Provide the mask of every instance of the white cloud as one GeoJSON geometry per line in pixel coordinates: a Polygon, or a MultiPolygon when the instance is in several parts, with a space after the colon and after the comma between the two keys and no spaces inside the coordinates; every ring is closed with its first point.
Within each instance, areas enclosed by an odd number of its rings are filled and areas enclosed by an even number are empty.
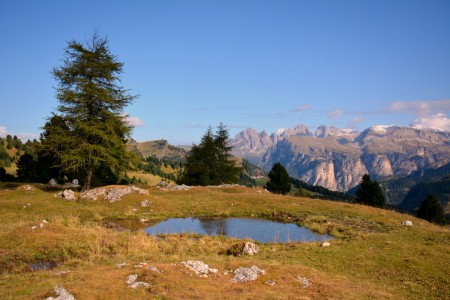
{"type": "Polygon", "coordinates": [[[415,114],[418,118],[412,122],[413,125],[420,125],[426,127],[431,127],[449,131],[450,129],[450,119],[448,119],[446,115],[450,110],[450,99],[444,99],[442,100],[433,100],[425,101],[425,100],[406,102],[402,101],[398,101],[394,102],[389,106],[388,110],[393,112],[408,113],[415,114]]]}
{"type": "Polygon", "coordinates": [[[120,114],[125,117],[126,122],[127,122],[131,125],[135,127],[141,127],[145,125],[146,124],[137,117],[133,117],[128,114],[120,114]]]}
{"type": "Polygon", "coordinates": [[[14,134],[23,141],[31,140],[40,138],[38,134],[26,133],[16,133],[18,134],[14,134]]]}
{"type": "Polygon", "coordinates": [[[8,131],[7,131],[5,126],[0,126],[0,137],[7,137],[5,136],[9,134],[8,131]]]}
{"type": "Polygon", "coordinates": [[[328,113],[328,118],[333,119],[331,120],[336,120],[340,118],[344,113],[345,112],[341,109],[336,109],[328,113]]]}
{"type": "Polygon", "coordinates": [[[311,108],[312,107],[308,104],[300,106],[299,106],[294,109],[294,111],[301,111],[306,110],[311,108]]]}
{"type": "Polygon", "coordinates": [[[15,134],[8,131],[5,126],[0,126],[0,137],[6,138],[6,137],[8,134],[12,136],[14,136],[14,135],[21,139],[22,141],[26,141],[30,139],[30,140],[39,138],[39,136],[38,134],[28,133],[17,133],[15,134]]]}
{"type": "Polygon", "coordinates": [[[358,116],[354,117],[347,122],[347,127],[353,129],[356,127],[361,123],[365,121],[365,119],[361,117],[356,117],[358,116]]]}
{"type": "Polygon", "coordinates": [[[429,127],[436,128],[448,131],[450,131],[450,119],[447,118],[446,115],[438,113],[427,117],[424,117],[416,119],[413,123],[413,125],[420,125],[425,127],[429,127]]]}
{"type": "Polygon", "coordinates": [[[403,101],[398,101],[394,102],[389,106],[388,110],[396,112],[404,112],[416,114],[419,118],[423,118],[440,113],[445,113],[450,111],[450,99],[445,99],[443,100],[431,100],[427,101],[423,100],[407,102],[403,101]]]}

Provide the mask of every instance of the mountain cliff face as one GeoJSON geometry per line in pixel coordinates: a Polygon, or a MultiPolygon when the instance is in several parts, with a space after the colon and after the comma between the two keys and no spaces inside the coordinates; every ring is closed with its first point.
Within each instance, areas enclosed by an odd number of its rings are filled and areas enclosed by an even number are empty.
{"type": "MultiPolygon", "coordinates": [[[[368,174],[375,180],[387,177],[397,177],[406,176],[416,171],[431,168],[436,168],[450,162],[450,133],[406,126],[377,126],[369,128],[360,133],[349,130],[332,127],[320,126],[313,136],[310,131],[300,131],[296,133],[295,129],[284,137],[285,130],[279,135],[274,134],[264,143],[253,140],[253,145],[258,145],[258,152],[254,152],[253,161],[265,170],[269,170],[277,162],[282,163],[291,176],[298,178],[310,184],[322,186],[332,190],[345,191],[357,185],[363,175],[368,174]],[[261,153],[265,153],[260,158],[259,162],[256,161],[261,153]]],[[[230,144],[234,146],[233,142],[239,141],[239,154],[235,152],[235,156],[246,157],[246,150],[250,146],[237,136],[230,144]]],[[[256,134],[255,139],[259,134],[254,130],[256,134]]],[[[299,124],[296,128],[301,128],[299,124]]]]}
{"type": "Polygon", "coordinates": [[[238,157],[245,158],[254,164],[256,164],[260,161],[262,157],[270,147],[276,145],[280,141],[292,135],[298,135],[313,136],[312,132],[304,125],[301,124],[293,129],[279,129],[277,133],[273,133],[269,136],[265,130],[259,133],[255,129],[249,128],[237,134],[235,138],[230,140],[229,144],[234,147],[232,154],[238,157]]]}

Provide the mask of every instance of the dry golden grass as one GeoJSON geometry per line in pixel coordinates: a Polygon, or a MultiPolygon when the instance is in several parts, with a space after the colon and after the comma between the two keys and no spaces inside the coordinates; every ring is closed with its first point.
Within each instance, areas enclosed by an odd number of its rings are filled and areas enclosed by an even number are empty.
{"type": "Polygon", "coordinates": [[[189,191],[160,191],[152,188],[149,195],[128,195],[113,204],[103,200],[91,201],[67,201],[52,196],[57,192],[36,184],[36,192],[3,189],[17,187],[0,182],[0,299],[46,299],[55,286],[62,285],[78,299],[445,299],[450,293],[448,271],[450,267],[450,229],[394,212],[365,206],[260,193],[255,189],[239,187],[229,188],[209,188],[197,187],[189,191]],[[140,230],[122,233],[101,227],[102,223],[112,219],[123,219],[130,222],[144,216],[156,220],[172,217],[201,216],[271,216],[275,213],[281,218],[289,219],[320,232],[332,234],[338,238],[331,241],[331,247],[322,247],[320,243],[258,243],[260,251],[259,255],[236,257],[225,254],[230,247],[241,240],[219,236],[201,236],[194,234],[181,234],[165,235],[160,238],[150,237],[140,230]],[[232,282],[233,275],[230,271],[242,266],[248,267],[255,265],[267,272],[254,282],[240,283],[232,282]],[[199,276],[180,264],[187,260],[199,260],[220,271],[205,278],[199,276]],[[130,274],[139,274],[141,280],[152,284],[150,288],[131,289],[126,286],[125,279],[130,274]],[[49,271],[31,271],[28,264],[51,260],[60,264],[56,269],[49,271]],[[309,279],[312,285],[304,289],[296,279],[297,275],[309,279]],[[157,267],[162,273],[134,266],[141,262],[157,267]],[[152,207],[144,208],[139,205],[142,200],[152,200],[152,207]],[[407,218],[415,222],[413,227],[399,225],[407,218]],[[45,219],[49,221],[42,228],[30,229],[45,219]],[[115,266],[120,263],[130,263],[122,269],[115,266]],[[60,276],[53,275],[61,271],[71,271],[60,276]],[[264,284],[269,280],[276,281],[275,285],[264,284]]]}
{"type": "MultiPolygon", "coordinates": [[[[142,171],[130,171],[129,170],[128,175],[131,179],[134,175],[137,179],[141,179],[142,181],[146,181],[148,186],[154,186],[159,183],[163,179],[159,176],[158,176],[150,174],[143,174],[142,171]]],[[[171,181],[166,179],[166,181],[171,181]]]]}

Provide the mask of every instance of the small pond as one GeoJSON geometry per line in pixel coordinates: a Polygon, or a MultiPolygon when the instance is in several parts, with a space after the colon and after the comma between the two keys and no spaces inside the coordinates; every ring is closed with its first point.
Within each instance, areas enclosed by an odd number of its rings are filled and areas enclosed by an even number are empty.
{"type": "Polygon", "coordinates": [[[205,235],[223,235],[243,239],[248,238],[263,243],[274,242],[278,243],[323,241],[334,238],[328,234],[322,235],[314,232],[304,227],[291,223],[281,223],[265,219],[253,218],[172,218],[144,229],[145,232],[150,235],[181,233],[195,233],[205,235]]]}
{"type": "Polygon", "coordinates": [[[55,268],[59,265],[57,263],[53,262],[41,262],[32,264],[29,265],[32,270],[50,270],[55,268]]]}

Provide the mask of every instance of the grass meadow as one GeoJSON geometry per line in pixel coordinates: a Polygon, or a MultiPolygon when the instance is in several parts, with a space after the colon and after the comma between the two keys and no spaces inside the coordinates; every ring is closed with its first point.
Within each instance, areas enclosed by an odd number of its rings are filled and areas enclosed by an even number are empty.
{"type": "Polygon", "coordinates": [[[52,295],[53,288],[62,284],[77,299],[326,299],[450,299],[450,228],[437,226],[411,216],[366,206],[270,194],[257,188],[234,187],[230,188],[196,187],[188,191],[162,191],[148,187],[149,195],[130,194],[113,203],[103,200],[87,200],[69,201],[54,196],[59,189],[43,185],[33,185],[34,191],[18,189],[20,184],[0,182],[0,299],[44,299],[52,295]],[[220,236],[201,236],[189,233],[166,235],[159,237],[148,236],[141,230],[149,225],[139,223],[136,219],[144,217],[156,222],[172,217],[207,216],[237,217],[242,216],[254,216],[271,218],[275,215],[280,220],[296,223],[318,232],[332,234],[336,239],[330,241],[331,247],[323,247],[321,243],[257,243],[261,251],[255,256],[246,255],[238,257],[226,254],[231,247],[242,240],[220,236]],[[267,272],[254,281],[243,283],[232,282],[232,271],[240,266],[249,267],[253,264],[267,272]],[[179,263],[188,260],[199,260],[220,271],[207,277],[200,277],[179,263]],[[135,224],[134,231],[119,233],[101,225],[108,220],[123,220],[135,224]],[[130,274],[139,274],[139,280],[149,283],[152,287],[132,289],[127,287],[125,279],[130,274]],[[30,263],[55,262],[59,265],[53,270],[31,270],[30,263]],[[162,271],[158,272],[134,266],[143,262],[162,271]],[[312,284],[304,289],[296,276],[307,278],[312,284]],[[153,202],[148,208],[139,206],[144,199],[153,202]],[[402,226],[401,222],[407,219],[413,221],[414,226],[402,226]],[[115,266],[121,263],[130,264],[121,268],[115,266]],[[264,284],[269,280],[275,281],[274,285],[264,284]],[[60,275],[54,275],[63,271],[71,271],[60,275]],[[43,219],[48,222],[39,227],[43,219]]]}

